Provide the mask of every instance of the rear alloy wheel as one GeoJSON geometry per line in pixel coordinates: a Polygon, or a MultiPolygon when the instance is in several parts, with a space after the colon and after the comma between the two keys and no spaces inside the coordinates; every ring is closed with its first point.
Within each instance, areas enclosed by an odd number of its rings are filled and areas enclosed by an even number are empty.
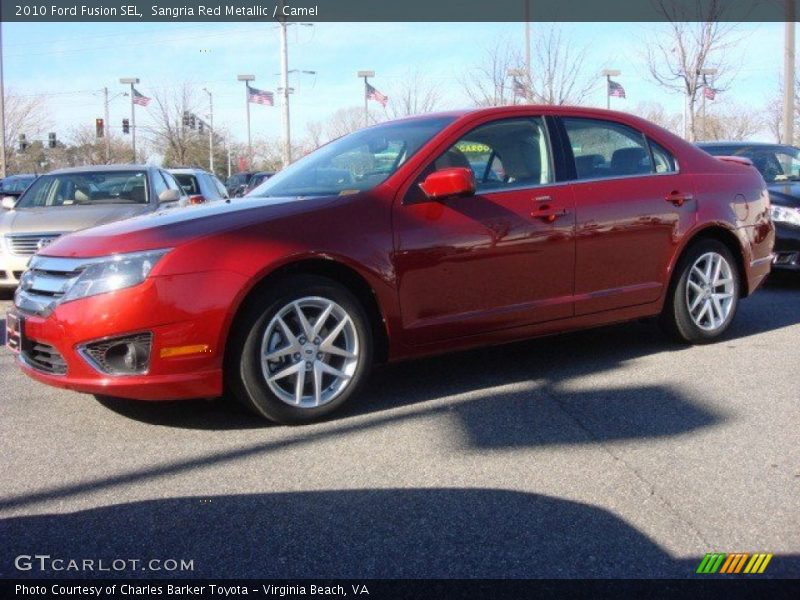
{"type": "Polygon", "coordinates": [[[691,247],[680,261],[676,274],[677,284],[673,286],[662,315],[662,322],[668,331],[681,340],[691,343],[705,343],[713,341],[724,333],[730,325],[737,309],[740,292],[739,287],[739,275],[736,263],[728,248],[717,240],[704,240],[691,247]]]}
{"type": "Polygon", "coordinates": [[[329,280],[313,276],[298,276],[287,280],[263,297],[264,303],[253,303],[235,335],[241,340],[241,352],[234,352],[239,343],[235,338],[230,346],[232,355],[228,365],[227,376],[231,388],[238,398],[258,414],[276,422],[294,424],[310,422],[328,415],[344,403],[360,386],[371,361],[371,335],[366,316],[357,299],[346,289],[329,280]]]}

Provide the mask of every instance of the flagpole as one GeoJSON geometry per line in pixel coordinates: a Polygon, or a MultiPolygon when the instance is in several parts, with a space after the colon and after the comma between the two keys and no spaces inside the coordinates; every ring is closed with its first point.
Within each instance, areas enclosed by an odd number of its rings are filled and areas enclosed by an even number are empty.
{"type": "Polygon", "coordinates": [[[610,105],[611,99],[610,101],[611,96],[610,91],[610,74],[606,74],[607,82],[606,94],[607,98],[607,110],[610,110],[610,105]]]}
{"type": "Polygon", "coordinates": [[[255,80],[255,76],[250,74],[241,74],[237,76],[237,80],[245,82],[246,116],[247,135],[248,143],[248,168],[251,168],[253,156],[251,133],[250,108],[250,82],[255,80]]]}
{"type": "Polygon", "coordinates": [[[363,78],[364,82],[364,127],[369,127],[369,115],[368,102],[369,98],[368,91],[369,87],[368,80],[369,77],[374,77],[376,72],[369,70],[362,70],[357,72],[357,77],[363,78]]]}
{"type": "Polygon", "coordinates": [[[110,127],[109,112],[109,101],[108,88],[104,86],[104,114],[105,122],[104,126],[105,148],[105,160],[108,165],[110,162],[110,144],[109,133],[110,127]]]}

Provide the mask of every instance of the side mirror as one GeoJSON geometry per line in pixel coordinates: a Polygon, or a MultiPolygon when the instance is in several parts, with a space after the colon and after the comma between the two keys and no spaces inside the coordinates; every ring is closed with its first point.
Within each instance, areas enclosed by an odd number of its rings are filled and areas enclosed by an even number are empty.
{"type": "Polygon", "coordinates": [[[2,198],[2,202],[1,204],[2,208],[6,210],[10,210],[14,209],[17,199],[12,196],[6,196],[2,198]]]}
{"type": "Polygon", "coordinates": [[[432,172],[419,186],[429,199],[436,199],[450,196],[469,195],[474,194],[475,190],[475,182],[474,175],[471,169],[463,167],[454,167],[432,172]]]}
{"type": "Polygon", "coordinates": [[[245,194],[247,190],[247,185],[243,184],[239,186],[238,186],[234,194],[234,197],[243,197],[245,194]]]}
{"type": "Polygon", "coordinates": [[[163,191],[159,195],[159,204],[166,203],[176,202],[180,200],[181,196],[180,192],[175,189],[168,189],[163,191]]]}

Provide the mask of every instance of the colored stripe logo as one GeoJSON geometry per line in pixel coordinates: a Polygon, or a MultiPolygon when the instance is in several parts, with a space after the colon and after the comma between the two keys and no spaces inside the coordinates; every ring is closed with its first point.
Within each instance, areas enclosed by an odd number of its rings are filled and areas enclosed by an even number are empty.
{"type": "Polygon", "coordinates": [[[696,574],[762,574],[766,569],[773,556],[773,553],[735,553],[731,554],[721,553],[707,553],[696,570],[696,574]]]}

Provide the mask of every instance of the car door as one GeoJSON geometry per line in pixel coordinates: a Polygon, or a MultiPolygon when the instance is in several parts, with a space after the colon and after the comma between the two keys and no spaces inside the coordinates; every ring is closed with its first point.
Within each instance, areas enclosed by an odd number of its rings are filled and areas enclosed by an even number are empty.
{"type": "Polygon", "coordinates": [[[576,216],[575,313],[579,315],[655,302],[659,299],[668,280],[667,271],[681,233],[691,227],[695,217],[696,205],[693,196],[693,183],[690,175],[681,173],[675,159],[669,151],[634,128],[616,121],[591,118],[565,117],[560,120],[574,161],[576,216]]]}
{"type": "Polygon", "coordinates": [[[479,125],[458,138],[450,148],[424,168],[395,209],[395,262],[406,343],[421,344],[568,317],[573,315],[574,231],[574,208],[571,187],[555,184],[553,155],[544,118],[532,117],[497,119],[479,125]],[[432,171],[454,167],[469,167],[475,175],[476,189],[474,195],[429,200],[418,186],[432,171]]]}

